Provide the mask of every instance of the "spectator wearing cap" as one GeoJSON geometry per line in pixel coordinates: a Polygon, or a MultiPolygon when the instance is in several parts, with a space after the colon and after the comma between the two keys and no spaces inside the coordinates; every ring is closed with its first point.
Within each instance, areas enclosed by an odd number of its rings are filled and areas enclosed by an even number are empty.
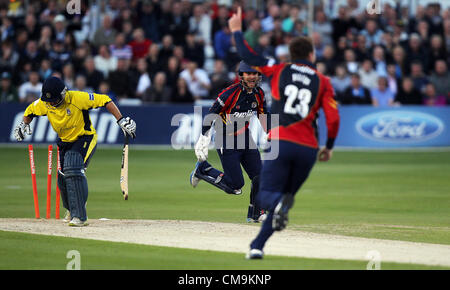
{"type": "Polygon", "coordinates": [[[284,44],[280,44],[282,45],[278,45],[275,49],[275,56],[277,60],[281,63],[282,62],[288,62],[289,60],[289,50],[288,45],[284,44]]]}
{"type": "Polygon", "coordinates": [[[386,76],[379,76],[377,82],[378,86],[377,87],[372,89],[371,92],[372,100],[372,104],[376,107],[382,107],[393,106],[394,104],[394,100],[395,96],[394,95],[389,88],[386,76]]]}
{"type": "Polygon", "coordinates": [[[53,22],[54,34],[55,40],[59,40],[63,42],[64,42],[66,35],[66,21],[65,17],[61,14],[59,14],[54,18],[53,22]]]}
{"type": "Polygon", "coordinates": [[[42,88],[42,84],[39,80],[39,73],[36,71],[31,71],[29,74],[29,80],[21,85],[19,88],[19,99],[21,103],[30,103],[40,98],[42,88]]]}
{"type": "Polygon", "coordinates": [[[93,37],[92,44],[97,48],[101,45],[105,45],[109,46],[114,43],[117,32],[116,31],[113,27],[112,24],[112,20],[110,15],[106,14],[103,18],[102,26],[97,29],[93,37]]]}
{"type": "Polygon", "coordinates": [[[16,87],[12,85],[11,77],[10,73],[5,71],[1,74],[0,91],[0,104],[5,103],[18,103],[19,101],[18,93],[16,87]]]}
{"type": "Polygon", "coordinates": [[[357,73],[352,73],[350,79],[351,79],[350,84],[343,92],[342,94],[338,95],[337,99],[341,104],[346,105],[354,104],[363,105],[367,105],[372,104],[372,100],[371,95],[369,89],[365,87],[361,84],[360,77],[357,73]]]}

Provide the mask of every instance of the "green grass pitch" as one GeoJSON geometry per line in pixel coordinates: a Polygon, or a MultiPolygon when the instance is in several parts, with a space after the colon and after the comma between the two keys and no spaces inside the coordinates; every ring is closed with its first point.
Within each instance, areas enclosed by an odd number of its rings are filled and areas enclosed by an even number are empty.
{"type": "MultiPolygon", "coordinates": [[[[309,178],[297,195],[294,207],[290,213],[289,229],[361,237],[443,244],[450,245],[450,151],[342,151],[336,150],[330,163],[317,163],[309,178]]],[[[116,219],[161,219],[210,221],[234,223],[245,223],[250,185],[247,175],[243,196],[229,196],[202,182],[195,190],[189,186],[189,175],[195,163],[194,152],[187,150],[136,150],[131,143],[129,166],[129,201],[123,201],[119,185],[121,148],[103,148],[99,145],[87,171],[89,187],[88,213],[90,220],[104,217],[116,219]]],[[[83,250],[83,266],[87,269],[305,269],[365,269],[366,262],[266,256],[265,260],[256,262],[243,260],[243,254],[182,249],[100,241],[76,239],[77,247],[83,250]]],[[[65,269],[67,262],[66,253],[74,239],[0,231],[0,269],[65,269]]],[[[0,218],[34,218],[34,213],[29,162],[27,147],[2,147],[0,170],[0,218]]],[[[47,151],[44,147],[35,148],[35,157],[41,217],[45,217],[47,151]]],[[[383,269],[443,269],[439,267],[408,264],[383,263],[383,269]]],[[[220,163],[216,153],[210,150],[210,160],[213,165],[220,168],[220,163]]],[[[53,187],[52,218],[54,215],[54,189],[53,187]]]]}

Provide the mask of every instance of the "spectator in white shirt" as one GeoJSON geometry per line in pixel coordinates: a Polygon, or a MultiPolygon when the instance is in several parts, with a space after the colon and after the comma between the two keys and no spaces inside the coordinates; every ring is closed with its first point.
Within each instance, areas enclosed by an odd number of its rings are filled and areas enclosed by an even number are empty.
{"type": "Polygon", "coordinates": [[[268,13],[269,15],[262,20],[261,23],[262,28],[263,32],[269,32],[273,30],[274,28],[274,20],[280,16],[280,8],[277,4],[273,3],[275,4],[271,4],[268,9],[268,13]]]}
{"type": "Polygon", "coordinates": [[[194,97],[194,100],[196,100],[209,97],[208,96],[211,85],[211,82],[209,78],[208,74],[205,70],[198,68],[196,63],[190,60],[186,67],[186,69],[181,72],[179,76],[185,80],[188,86],[189,90],[194,97]]]}
{"type": "Polygon", "coordinates": [[[210,15],[206,14],[204,8],[202,4],[196,4],[193,9],[193,15],[189,19],[189,31],[195,34],[195,39],[201,43],[205,45],[210,45],[212,41],[211,31],[212,25],[212,21],[210,15]]]}
{"type": "Polygon", "coordinates": [[[378,75],[374,69],[373,70],[373,65],[371,60],[369,59],[365,59],[362,64],[362,67],[358,70],[358,74],[360,75],[361,84],[365,87],[369,89],[374,89],[378,87],[378,75]]]}
{"type": "Polygon", "coordinates": [[[39,80],[39,73],[36,71],[31,71],[29,75],[29,81],[22,84],[19,88],[19,98],[21,103],[30,103],[40,98],[42,88],[42,84],[39,80]]]}
{"type": "Polygon", "coordinates": [[[112,56],[107,46],[102,44],[99,48],[99,53],[94,58],[95,68],[100,71],[104,74],[105,80],[108,76],[109,72],[113,71],[117,69],[117,58],[112,56]]]}
{"type": "Polygon", "coordinates": [[[147,89],[151,87],[151,84],[152,86],[151,80],[147,71],[147,63],[145,58],[139,58],[137,61],[137,70],[139,74],[138,83],[137,82],[136,92],[136,96],[141,99],[147,89]]]}

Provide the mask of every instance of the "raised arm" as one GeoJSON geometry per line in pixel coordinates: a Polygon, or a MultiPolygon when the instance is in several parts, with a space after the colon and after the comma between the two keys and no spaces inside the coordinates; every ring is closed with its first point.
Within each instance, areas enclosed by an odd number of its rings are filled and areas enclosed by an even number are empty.
{"type": "Polygon", "coordinates": [[[237,12],[233,14],[231,18],[229,19],[228,24],[229,28],[233,35],[236,45],[237,50],[240,57],[248,64],[252,66],[265,66],[268,64],[269,60],[257,54],[248,44],[245,40],[242,31],[242,12],[241,7],[238,7],[237,12]]]}

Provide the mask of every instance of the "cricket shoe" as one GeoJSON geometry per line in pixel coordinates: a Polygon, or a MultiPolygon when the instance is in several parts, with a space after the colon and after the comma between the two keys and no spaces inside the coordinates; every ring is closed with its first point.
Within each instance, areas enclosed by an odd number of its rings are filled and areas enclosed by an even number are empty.
{"type": "Polygon", "coordinates": [[[263,259],[264,254],[262,250],[256,249],[250,249],[250,250],[246,255],[246,259],[263,259]]]}
{"type": "Polygon", "coordinates": [[[242,190],[240,189],[236,190],[234,190],[233,193],[235,195],[241,195],[242,194],[242,190]]]}
{"type": "Polygon", "coordinates": [[[283,230],[286,226],[288,222],[288,212],[290,208],[291,208],[294,202],[294,196],[291,194],[284,194],[280,202],[276,206],[273,214],[272,225],[274,231],[279,231],[283,230]]]}
{"type": "Polygon", "coordinates": [[[198,184],[200,181],[200,180],[196,175],[196,174],[199,169],[200,162],[197,162],[194,169],[191,173],[190,178],[190,184],[195,188],[198,184]]]}
{"type": "Polygon", "coordinates": [[[80,227],[87,226],[88,224],[87,220],[85,221],[81,221],[78,217],[74,217],[69,223],[69,226],[76,227],[80,227]]]}
{"type": "Polygon", "coordinates": [[[251,216],[251,214],[253,211],[253,206],[249,206],[248,213],[247,222],[249,223],[253,222],[254,223],[263,222],[266,218],[267,216],[264,210],[260,210],[258,215],[251,216]]]}
{"type": "Polygon", "coordinates": [[[66,222],[67,223],[71,221],[71,217],[70,212],[71,211],[67,210],[64,219],[63,217],[63,222],[66,222]]]}

